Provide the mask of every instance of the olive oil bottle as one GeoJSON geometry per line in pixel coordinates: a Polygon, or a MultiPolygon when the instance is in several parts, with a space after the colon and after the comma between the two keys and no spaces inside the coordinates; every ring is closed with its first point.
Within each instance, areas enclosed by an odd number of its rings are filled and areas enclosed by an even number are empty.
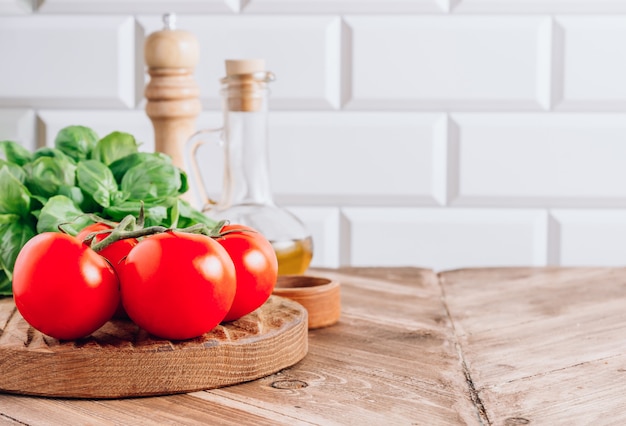
{"type": "Polygon", "coordinates": [[[313,257],[313,241],[310,233],[301,220],[287,210],[274,203],[270,184],[267,122],[269,83],[274,80],[274,75],[266,70],[264,60],[226,60],[226,76],[221,81],[221,91],[223,102],[223,128],[202,130],[194,135],[187,144],[190,164],[194,180],[204,200],[203,212],[213,219],[224,220],[249,226],[261,232],[272,244],[277,255],[280,275],[305,273],[313,257]],[[197,158],[198,148],[205,143],[218,141],[222,145],[224,154],[224,173],[221,198],[217,201],[210,199],[204,186],[202,171],[210,162],[197,158]]]}
{"type": "Polygon", "coordinates": [[[312,259],[313,251],[312,237],[299,240],[277,241],[271,241],[273,247],[277,255],[279,268],[278,271],[280,275],[303,274],[307,269],[312,259]]]}

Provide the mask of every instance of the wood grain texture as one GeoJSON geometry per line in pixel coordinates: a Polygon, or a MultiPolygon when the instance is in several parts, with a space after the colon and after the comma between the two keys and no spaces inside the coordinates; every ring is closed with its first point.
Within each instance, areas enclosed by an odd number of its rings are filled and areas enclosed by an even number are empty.
{"type": "Polygon", "coordinates": [[[626,424],[626,288],[626,270],[603,268],[502,268],[449,271],[441,274],[441,282],[471,380],[486,411],[486,422],[497,425],[532,424],[559,424],[576,425],[599,424],[626,424]]]}
{"type": "Polygon", "coordinates": [[[233,409],[266,410],[292,419],[286,422],[275,417],[276,424],[344,425],[349,424],[378,425],[435,425],[480,424],[476,408],[472,403],[457,352],[452,330],[442,300],[436,275],[432,271],[413,268],[388,270],[387,274],[372,270],[316,271],[316,275],[324,276],[340,282],[342,287],[342,315],[338,323],[331,327],[309,331],[309,353],[305,359],[293,367],[256,381],[232,387],[193,394],[202,400],[216,402],[233,409]]]}
{"type": "Polygon", "coordinates": [[[74,400],[39,398],[0,394],[0,416],[25,424],[133,424],[184,425],[209,424],[232,425],[337,425],[357,424],[430,425],[480,425],[480,417],[472,400],[459,357],[452,327],[447,315],[437,277],[432,271],[414,268],[352,269],[341,270],[311,270],[314,275],[325,276],[341,283],[342,313],[338,324],[309,332],[309,352],[303,360],[292,366],[260,379],[232,386],[182,395],[110,400],[74,400]]]}
{"type": "Polygon", "coordinates": [[[308,349],[307,314],[303,307],[288,299],[272,296],[260,309],[238,320],[220,326],[198,338],[175,342],[152,337],[129,321],[111,321],[87,338],[74,341],[58,341],[42,334],[30,327],[15,308],[11,298],[0,299],[0,378],[0,390],[13,393],[47,396],[86,398],[111,398],[182,393],[235,384],[266,376],[298,362],[306,355],[308,349]]]}
{"type": "MultiPolygon", "coordinates": [[[[428,270],[413,268],[344,268],[340,270],[313,270],[309,272],[341,283],[341,319],[334,326],[308,331],[309,354],[296,364],[253,381],[204,391],[165,396],[106,400],[71,400],[0,394],[0,423],[38,425],[90,424],[97,425],[125,424],[186,425],[214,424],[227,425],[499,425],[626,425],[626,269],[594,268],[505,268],[450,271],[437,275],[428,270]]],[[[12,320],[0,309],[0,325],[12,320]]]]}

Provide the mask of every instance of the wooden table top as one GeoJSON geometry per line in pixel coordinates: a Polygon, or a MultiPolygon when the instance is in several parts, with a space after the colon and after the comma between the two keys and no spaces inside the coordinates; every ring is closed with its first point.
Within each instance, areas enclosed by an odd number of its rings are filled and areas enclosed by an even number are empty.
{"type": "Polygon", "coordinates": [[[342,288],[342,317],[337,325],[309,332],[309,353],[300,363],[270,376],[247,383],[213,390],[167,396],[112,400],[81,400],[42,398],[0,394],[0,424],[25,425],[53,424],[128,425],[142,424],[297,425],[526,425],[553,425],[626,424],[626,269],[590,268],[513,268],[457,270],[436,274],[429,270],[413,268],[353,268],[336,270],[315,270],[310,273],[340,280],[342,288]]]}

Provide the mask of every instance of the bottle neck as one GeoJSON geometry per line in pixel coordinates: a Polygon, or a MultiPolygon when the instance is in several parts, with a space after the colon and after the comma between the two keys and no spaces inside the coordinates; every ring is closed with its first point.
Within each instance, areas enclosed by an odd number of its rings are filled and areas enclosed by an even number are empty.
{"type": "Polygon", "coordinates": [[[223,209],[238,205],[274,205],[270,182],[267,120],[268,116],[265,98],[261,98],[259,107],[251,111],[235,111],[227,109],[228,99],[226,97],[224,113],[224,147],[225,157],[224,186],[221,202],[218,207],[223,209]]]}

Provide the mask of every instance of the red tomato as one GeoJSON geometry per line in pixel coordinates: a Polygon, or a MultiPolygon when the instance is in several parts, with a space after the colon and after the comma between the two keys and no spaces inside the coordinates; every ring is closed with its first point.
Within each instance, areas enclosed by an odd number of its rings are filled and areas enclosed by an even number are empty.
{"type": "MultiPolygon", "coordinates": [[[[133,247],[137,245],[138,241],[133,238],[119,240],[97,252],[102,256],[108,260],[119,275],[119,270],[123,265],[123,261],[133,247]]],[[[105,230],[112,229],[112,227],[103,223],[95,223],[84,228],[77,236],[78,239],[83,241],[90,233],[105,230]]],[[[114,315],[114,318],[128,318],[120,299],[118,307],[114,315]]],[[[101,241],[109,235],[104,233],[96,235],[95,239],[96,243],[101,241]]]]}
{"type": "Polygon", "coordinates": [[[140,241],[129,253],[120,272],[122,302],[129,317],[139,326],[155,336],[168,339],[179,340],[197,337],[211,330],[221,322],[231,306],[236,290],[235,271],[234,266],[227,253],[220,245],[209,237],[198,234],[168,232],[151,236],[140,241]]]}
{"type": "Polygon", "coordinates": [[[27,322],[34,328],[47,335],[58,339],[69,340],[87,336],[105,324],[112,316],[119,302],[120,296],[118,279],[111,265],[103,258],[76,238],[62,233],[47,232],[37,235],[27,242],[17,256],[13,277],[13,294],[17,308],[27,322]]]}
{"type": "Polygon", "coordinates": [[[260,233],[252,228],[236,224],[231,224],[223,227],[221,231],[224,235],[216,239],[226,250],[230,256],[235,266],[237,281],[237,289],[233,305],[223,321],[232,321],[252,312],[265,303],[270,296],[276,283],[278,274],[278,264],[276,254],[270,242],[260,233]]]}

